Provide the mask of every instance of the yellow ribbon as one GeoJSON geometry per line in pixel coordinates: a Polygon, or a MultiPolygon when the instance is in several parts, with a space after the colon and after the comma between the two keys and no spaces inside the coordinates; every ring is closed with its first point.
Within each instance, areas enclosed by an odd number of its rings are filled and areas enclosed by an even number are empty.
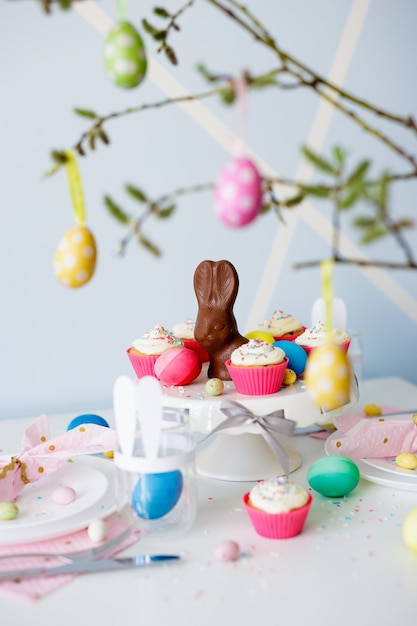
{"type": "Polygon", "coordinates": [[[325,322],[326,326],[329,330],[328,334],[328,338],[330,338],[330,329],[332,325],[332,315],[333,293],[333,272],[334,262],[331,260],[323,260],[320,265],[321,269],[322,289],[322,295],[325,307],[325,322]]]}
{"type": "Polygon", "coordinates": [[[67,159],[65,164],[72,202],[75,219],[78,225],[84,225],[86,218],[85,205],[80,173],[75,155],[72,150],[67,150],[65,153],[67,159]]]}

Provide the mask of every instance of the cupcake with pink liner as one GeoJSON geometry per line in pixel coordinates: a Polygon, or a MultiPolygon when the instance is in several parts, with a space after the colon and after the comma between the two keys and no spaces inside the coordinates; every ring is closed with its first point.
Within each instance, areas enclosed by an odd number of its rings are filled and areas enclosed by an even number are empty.
{"type": "Polygon", "coordinates": [[[270,343],[257,339],[252,339],[233,351],[230,358],[226,363],[227,369],[238,392],[244,395],[267,395],[275,393],[280,390],[288,363],[288,359],[283,350],[270,343]]]}
{"type": "Polygon", "coordinates": [[[195,324],[194,320],[190,319],[186,319],[185,321],[177,324],[173,327],[173,331],[174,336],[183,341],[184,347],[188,348],[192,350],[197,353],[201,362],[207,362],[210,360],[210,356],[194,337],[194,332],[195,324]]]}
{"type": "Polygon", "coordinates": [[[301,486],[289,480],[285,477],[275,477],[259,481],[248,493],[243,496],[243,503],[254,528],[257,534],[266,538],[281,539],[293,537],[301,533],[308,515],[313,499],[311,495],[301,486]]]}
{"type": "Polygon", "coordinates": [[[306,329],[302,324],[299,319],[278,309],[274,311],[270,317],[266,319],[263,323],[258,325],[258,329],[267,332],[273,336],[275,340],[287,340],[292,341],[306,329]]]}
{"type": "Polygon", "coordinates": [[[308,354],[315,348],[323,345],[330,341],[344,349],[347,353],[351,340],[350,336],[345,331],[326,325],[321,322],[317,322],[313,327],[305,329],[305,330],[302,334],[295,338],[295,342],[303,348],[308,354]]]}
{"type": "Polygon", "coordinates": [[[147,376],[152,376],[156,377],[154,370],[154,365],[159,356],[168,349],[184,347],[184,343],[161,325],[157,325],[153,329],[147,330],[143,336],[133,341],[131,347],[126,351],[138,379],[147,376]]]}

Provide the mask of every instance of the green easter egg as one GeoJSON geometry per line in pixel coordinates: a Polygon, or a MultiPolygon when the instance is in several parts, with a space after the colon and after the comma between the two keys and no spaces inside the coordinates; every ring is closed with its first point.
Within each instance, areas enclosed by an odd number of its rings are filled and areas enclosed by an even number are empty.
{"type": "Polygon", "coordinates": [[[135,87],[141,83],[145,76],[147,68],[147,62],[145,50],[143,42],[139,34],[131,24],[127,22],[121,22],[108,33],[105,42],[105,66],[107,72],[117,86],[124,88],[131,88],[135,87]]]}
{"type": "Polygon", "coordinates": [[[360,474],[358,466],[349,458],[337,455],[320,458],[309,467],[307,474],[307,480],[310,486],[316,491],[327,497],[341,497],[346,495],[355,489],[359,482],[360,474]]]}

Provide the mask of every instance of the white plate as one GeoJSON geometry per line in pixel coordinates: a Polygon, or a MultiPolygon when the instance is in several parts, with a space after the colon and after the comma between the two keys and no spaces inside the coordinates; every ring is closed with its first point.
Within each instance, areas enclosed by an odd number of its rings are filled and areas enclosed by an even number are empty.
{"type": "Polygon", "coordinates": [[[112,461],[97,456],[83,456],[75,458],[73,463],[67,463],[54,473],[32,484],[26,485],[20,494],[16,503],[19,509],[19,516],[14,520],[0,522],[0,544],[21,544],[56,537],[85,528],[92,520],[110,515],[115,510],[114,476],[114,467],[112,461]],[[66,485],[75,489],[77,496],[73,503],[66,505],[60,505],[53,502],[51,495],[55,488],[60,485],[66,485]]]}
{"type": "Polygon", "coordinates": [[[382,471],[394,474],[401,476],[407,476],[411,480],[417,480],[417,472],[414,468],[414,470],[402,468],[397,465],[394,457],[387,457],[385,458],[378,458],[362,459],[362,462],[375,468],[382,471]]]}
{"type": "MultiPolygon", "coordinates": [[[[417,483],[415,471],[411,475],[408,473],[402,473],[395,471],[388,471],[384,466],[382,469],[368,463],[369,460],[359,459],[353,459],[360,471],[361,477],[371,482],[381,485],[397,489],[402,489],[410,491],[417,491],[417,483]]],[[[334,451],[329,445],[330,442],[338,437],[338,433],[336,432],[330,435],[325,442],[324,446],[326,454],[330,456],[334,455],[334,451]]],[[[375,459],[370,460],[375,462],[375,459]]],[[[377,460],[382,461],[382,459],[377,460]]]]}

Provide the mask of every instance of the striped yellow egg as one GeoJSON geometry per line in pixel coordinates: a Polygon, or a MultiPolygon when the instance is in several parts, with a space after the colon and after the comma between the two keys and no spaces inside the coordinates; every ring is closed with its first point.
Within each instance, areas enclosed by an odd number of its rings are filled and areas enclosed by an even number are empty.
{"type": "Polygon", "coordinates": [[[93,235],[85,226],[77,225],[66,233],[62,238],[55,253],[53,267],[55,275],[59,282],[65,286],[71,288],[79,288],[88,282],[92,277],[94,273],[97,253],[95,240],[93,235]]]}
{"type": "Polygon", "coordinates": [[[351,367],[345,350],[338,346],[330,343],[314,349],[309,355],[306,368],[304,374],[305,383],[310,392],[314,403],[319,406],[325,411],[329,411],[349,403],[350,395],[351,367]]]}

